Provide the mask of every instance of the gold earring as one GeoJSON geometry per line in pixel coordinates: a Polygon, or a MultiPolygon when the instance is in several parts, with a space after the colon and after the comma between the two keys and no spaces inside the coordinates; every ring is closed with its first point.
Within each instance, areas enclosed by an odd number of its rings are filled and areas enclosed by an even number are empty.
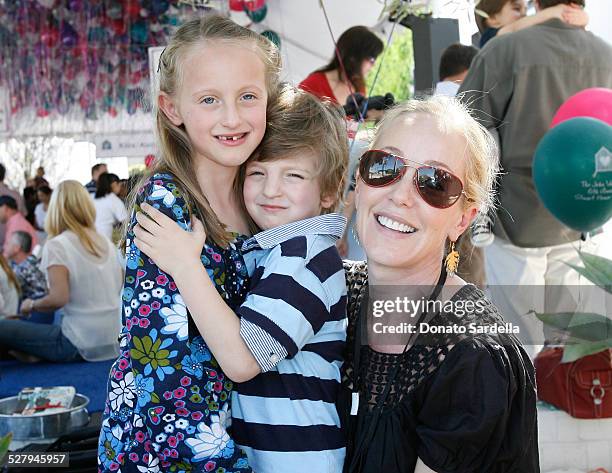
{"type": "Polygon", "coordinates": [[[448,254],[445,259],[445,264],[448,275],[452,277],[456,273],[459,263],[460,257],[459,253],[455,248],[455,242],[450,242],[450,250],[448,254]]]}

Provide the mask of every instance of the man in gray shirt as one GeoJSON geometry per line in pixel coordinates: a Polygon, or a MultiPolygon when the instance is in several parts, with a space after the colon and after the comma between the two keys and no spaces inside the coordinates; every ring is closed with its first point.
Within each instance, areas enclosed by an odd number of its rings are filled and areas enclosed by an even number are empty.
{"type": "MultiPolygon", "coordinates": [[[[504,169],[498,187],[500,207],[495,218],[494,230],[495,240],[493,244],[485,248],[485,262],[488,285],[569,285],[578,283],[577,273],[562,262],[573,263],[578,261],[574,243],[580,239],[580,234],[561,223],[545,209],[536,192],[532,177],[532,160],[537,145],[548,129],[554,114],[564,101],[581,90],[593,87],[612,87],[612,47],[603,40],[579,27],[569,26],[556,18],[520,31],[494,38],[480,52],[473,61],[468,75],[460,89],[461,99],[471,108],[484,126],[499,132],[501,165],[504,169]]],[[[510,314],[524,315],[529,309],[543,310],[542,306],[518,302],[506,289],[493,301],[510,314]]],[[[584,6],[584,0],[536,0],[536,7],[541,10],[562,3],[584,6]]],[[[589,245],[583,245],[582,249],[589,249],[589,245]]]]}

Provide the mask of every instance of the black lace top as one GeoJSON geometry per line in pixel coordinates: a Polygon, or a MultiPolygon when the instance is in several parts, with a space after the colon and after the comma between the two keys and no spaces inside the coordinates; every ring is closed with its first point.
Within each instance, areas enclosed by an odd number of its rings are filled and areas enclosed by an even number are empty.
{"type": "MultiPolygon", "coordinates": [[[[345,471],[369,473],[391,472],[396,473],[413,472],[418,458],[437,473],[539,473],[537,438],[536,395],[534,367],[515,336],[504,334],[442,335],[427,339],[427,343],[416,343],[403,354],[378,353],[364,343],[361,348],[358,386],[353,390],[356,329],[361,302],[367,287],[367,267],[365,263],[348,262],[345,266],[347,276],[349,325],[347,335],[347,352],[342,374],[342,393],[338,409],[348,438],[345,471]],[[401,364],[380,412],[374,409],[398,360],[401,364]],[[352,390],[359,391],[359,414],[350,416],[352,390]]],[[[503,324],[503,319],[497,310],[474,285],[462,286],[452,299],[486,301],[482,313],[466,315],[460,319],[453,318],[453,323],[488,325],[503,324]]],[[[453,315],[435,314],[430,322],[442,326],[453,315]]]]}

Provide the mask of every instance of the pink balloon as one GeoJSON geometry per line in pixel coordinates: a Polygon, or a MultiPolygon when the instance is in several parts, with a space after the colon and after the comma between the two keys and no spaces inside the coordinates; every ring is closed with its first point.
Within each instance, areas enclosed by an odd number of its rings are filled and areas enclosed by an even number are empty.
{"type": "Polygon", "coordinates": [[[598,119],[612,126],[612,89],[604,88],[589,88],[579,92],[567,99],[556,112],[550,125],[551,128],[566,120],[577,117],[590,117],[598,119]]]}
{"type": "Polygon", "coordinates": [[[244,0],[229,0],[229,6],[231,11],[243,11],[244,7],[244,0]]]}
{"type": "Polygon", "coordinates": [[[254,11],[259,10],[264,7],[265,3],[265,0],[244,0],[244,4],[249,11],[254,11]]]}

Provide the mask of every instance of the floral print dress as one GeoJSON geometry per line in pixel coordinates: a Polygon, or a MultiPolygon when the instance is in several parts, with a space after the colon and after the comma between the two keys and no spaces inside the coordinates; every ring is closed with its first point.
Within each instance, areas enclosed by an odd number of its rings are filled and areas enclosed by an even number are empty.
{"type": "MultiPolygon", "coordinates": [[[[190,227],[186,202],[169,174],[156,174],[140,189],[127,240],[127,264],[122,299],[122,314],[123,326],[120,336],[120,355],[111,368],[107,389],[107,396],[98,448],[99,472],[114,471],[152,473],[164,471],[175,472],[251,472],[246,457],[227,433],[231,422],[230,401],[233,384],[223,374],[193,322],[172,278],[161,270],[133,244],[133,230],[135,214],[142,202],[146,201],[176,221],[185,229],[190,227]]],[[[233,310],[240,305],[246,294],[247,271],[235,244],[226,249],[207,244],[202,253],[202,262],[223,298],[233,310]]]]}

